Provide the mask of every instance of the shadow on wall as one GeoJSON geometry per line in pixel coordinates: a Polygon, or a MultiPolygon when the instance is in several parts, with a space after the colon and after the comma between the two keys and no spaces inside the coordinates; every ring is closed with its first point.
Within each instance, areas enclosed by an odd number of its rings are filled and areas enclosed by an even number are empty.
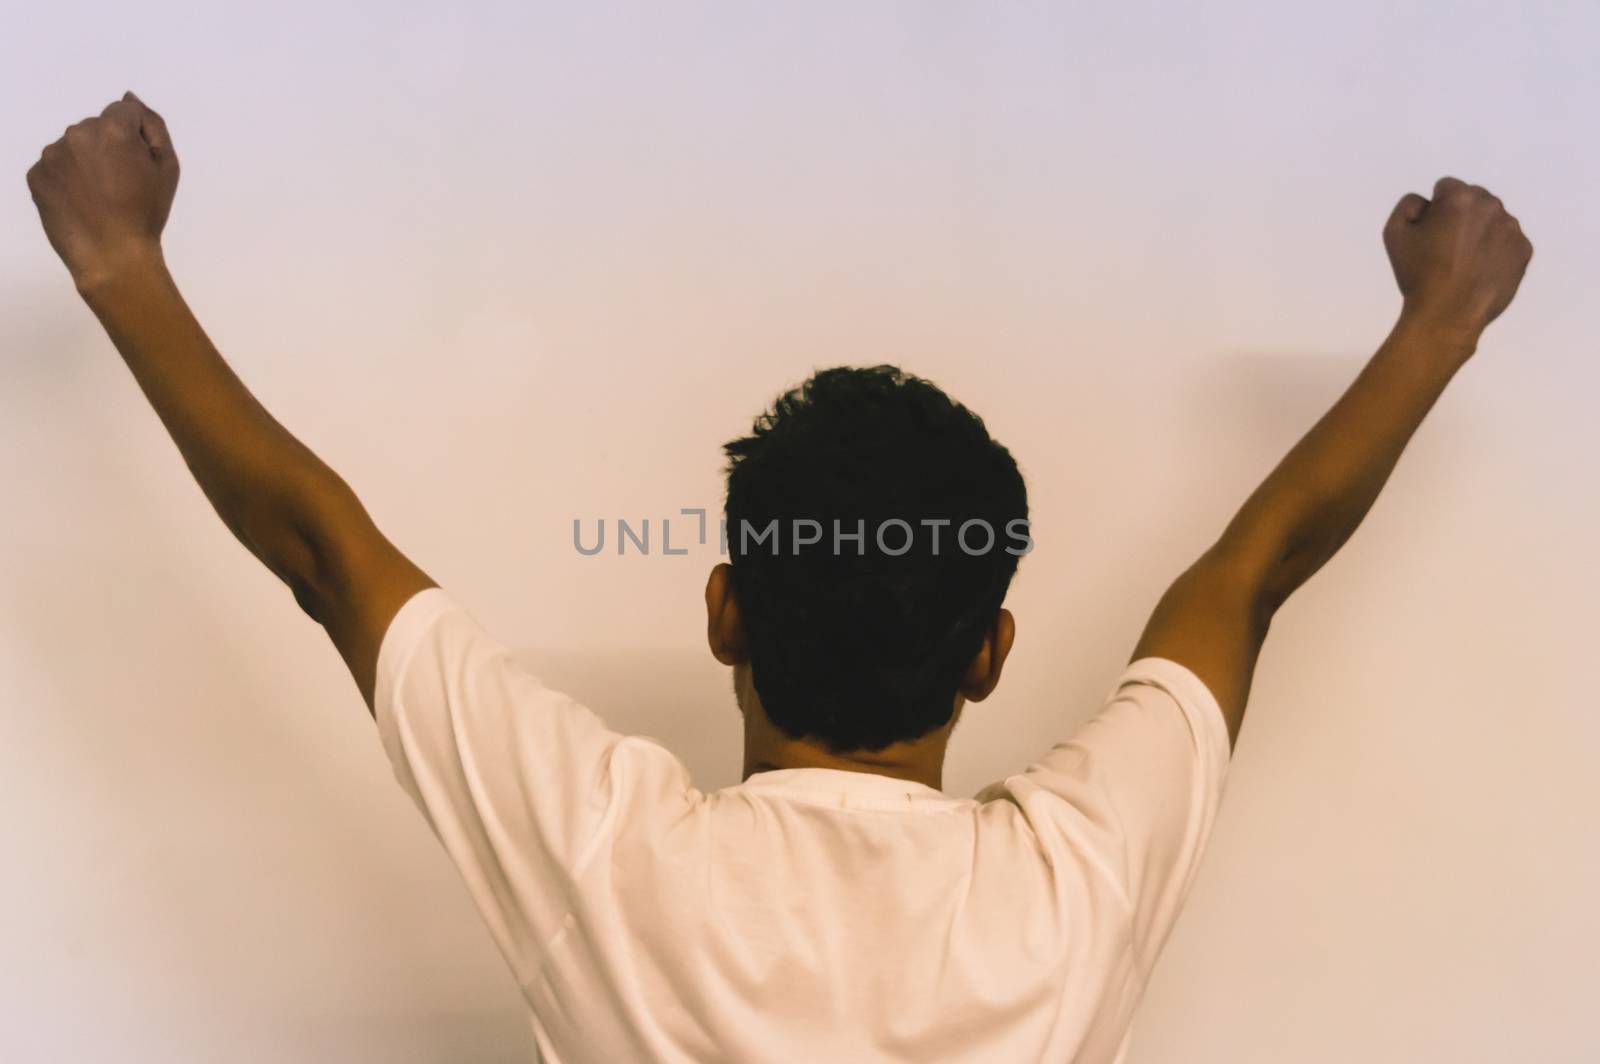
{"type": "Polygon", "coordinates": [[[1185,425],[1212,424],[1225,419],[1230,430],[1226,442],[1247,445],[1270,467],[1303,435],[1355,379],[1371,353],[1334,354],[1302,351],[1249,351],[1223,351],[1196,362],[1192,384],[1185,389],[1182,409],[1185,425]]]}
{"type": "MultiPolygon", "coordinates": [[[[1316,423],[1354,381],[1372,355],[1372,350],[1338,354],[1255,350],[1223,351],[1192,364],[1175,413],[1186,453],[1203,455],[1208,463],[1223,462],[1248,480],[1244,493],[1227,502],[1235,509],[1255,486],[1316,423]]],[[[1408,529],[1414,519],[1426,524],[1431,493],[1451,486],[1469,471],[1469,456],[1482,448],[1482,414],[1475,413],[1457,379],[1430,413],[1404,453],[1392,479],[1408,484],[1401,492],[1385,488],[1373,514],[1404,506],[1408,529]]]]}
{"type": "Polygon", "coordinates": [[[11,302],[6,320],[8,388],[0,395],[0,442],[18,461],[0,467],[0,493],[13,504],[0,528],[6,596],[0,619],[0,777],[8,781],[0,838],[28,875],[11,877],[0,898],[17,919],[0,926],[0,940],[28,963],[0,981],[10,1006],[0,1028],[0,1057],[5,1059],[506,1061],[527,1059],[531,1036],[512,992],[490,999],[475,982],[504,979],[485,942],[475,951],[444,939],[474,924],[465,899],[434,903],[446,875],[385,877],[433,840],[387,829],[374,809],[391,806],[410,828],[414,814],[396,797],[353,688],[315,626],[296,617],[281,588],[228,538],[87,311],[29,312],[11,302]],[[64,1003],[81,999],[86,987],[99,989],[93,1024],[64,1003]]]}
{"type": "Polygon", "coordinates": [[[685,762],[697,787],[706,792],[739,782],[742,775],[743,723],[733,694],[730,670],[716,662],[705,649],[680,653],[646,652],[599,653],[583,649],[554,652],[515,647],[518,659],[551,687],[573,697],[599,715],[613,731],[655,739],[685,762]]]}
{"type": "MultiPolygon", "coordinates": [[[[1218,411],[1231,408],[1247,419],[1246,424],[1255,428],[1298,438],[1328,409],[1354,380],[1375,352],[1383,337],[1375,337],[1371,349],[1334,353],[1299,350],[1222,350],[1195,362],[1193,372],[1199,379],[1189,393],[1194,402],[1184,408],[1193,416],[1215,416],[1218,411]]],[[[1429,418],[1430,428],[1434,420],[1453,420],[1439,415],[1463,404],[1450,402],[1450,396],[1461,390],[1455,381],[1429,418]]],[[[1415,442],[1424,442],[1420,434],[1415,442]]]]}
{"type": "Polygon", "coordinates": [[[402,1018],[390,1014],[354,1015],[346,1013],[320,1018],[295,1016],[252,1031],[238,1032],[230,1058],[236,1061],[295,1061],[304,1064],[383,1060],[384,1064],[439,1064],[444,1061],[459,1061],[474,1064],[524,1064],[535,1059],[536,1045],[525,1014],[498,1012],[409,1014],[402,1018]]]}

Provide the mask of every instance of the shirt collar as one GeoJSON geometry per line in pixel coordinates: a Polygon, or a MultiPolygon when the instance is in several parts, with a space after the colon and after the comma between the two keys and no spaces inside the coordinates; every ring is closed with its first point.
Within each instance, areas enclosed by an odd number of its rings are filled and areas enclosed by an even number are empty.
{"type": "Polygon", "coordinates": [[[921,799],[951,800],[941,791],[921,782],[867,772],[817,767],[799,767],[757,772],[735,787],[753,791],[809,792],[823,798],[828,795],[907,802],[921,799]]]}

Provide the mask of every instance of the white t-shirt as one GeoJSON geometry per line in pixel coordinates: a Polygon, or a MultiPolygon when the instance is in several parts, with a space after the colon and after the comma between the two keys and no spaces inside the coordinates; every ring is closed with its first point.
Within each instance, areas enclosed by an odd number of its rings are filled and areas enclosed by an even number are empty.
{"type": "Polygon", "coordinates": [[[1189,888],[1217,810],[1229,757],[1225,724],[1214,697],[1191,671],[1169,659],[1145,658],[1128,665],[1095,717],[1028,767],[966,799],[889,776],[816,767],[767,771],[723,790],[701,793],[678,758],[650,738],[617,734],[589,709],[542,684],[444,590],[430,587],[406,601],[384,636],[377,666],[374,712],[396,775],[453,858],[530,1006],[535,1039],[547,1064],[831,1062],[1105,1062],[1121,1058],[1134,1006],[1189,888]]]}

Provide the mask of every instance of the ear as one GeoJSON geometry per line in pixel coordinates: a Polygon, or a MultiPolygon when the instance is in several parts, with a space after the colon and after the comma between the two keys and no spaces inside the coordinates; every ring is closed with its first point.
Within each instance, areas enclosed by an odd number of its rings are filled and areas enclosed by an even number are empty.
{"type": "Polygon", "coordinates": [[[1012,614],[1003,608],[998,611],[996,619],[962,681],[959,693],[969,701],[976,702],[981,701],[991,693],[998,684],[1003,666],[1013,644],[1015,635],[1015,623],[1012,614]]]}
{"type": "Polygon", "coordinates": [[[710,573],[705,592],[708,643],[713,657],[723,665],[734,666],[747,662],[747,658],[742,621],[734,591],[731,565],[719,562],[710,573]]]}

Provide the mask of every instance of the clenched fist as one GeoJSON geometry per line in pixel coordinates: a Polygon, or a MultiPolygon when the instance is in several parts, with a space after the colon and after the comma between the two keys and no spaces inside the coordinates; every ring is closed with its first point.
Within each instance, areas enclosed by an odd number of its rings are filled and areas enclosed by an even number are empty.
{"type": "Polygon", "coordinates": [[[1384,242],[1405,303],[1402,313],[1474,348],[1482,330],[1508,306],[1517,290],[1534,250],[1515,217],[1506,211],[1501,201],[1484,188],[1445,176],[1436,183],[1431,201],[1411,192],[1400,200],[1384,228],[1384,242]]]}
{"type": "Polygon", "coordinates": [[[26,177],[46,235],[81,290],[94,285],[128,263],[159,254],[161,232],[169,214],[179,176],[179,165],[162,118],[130,92],[106,107],[99,116],[87,118],[67,128],[62,137],[46,147],[26,177]]]}

